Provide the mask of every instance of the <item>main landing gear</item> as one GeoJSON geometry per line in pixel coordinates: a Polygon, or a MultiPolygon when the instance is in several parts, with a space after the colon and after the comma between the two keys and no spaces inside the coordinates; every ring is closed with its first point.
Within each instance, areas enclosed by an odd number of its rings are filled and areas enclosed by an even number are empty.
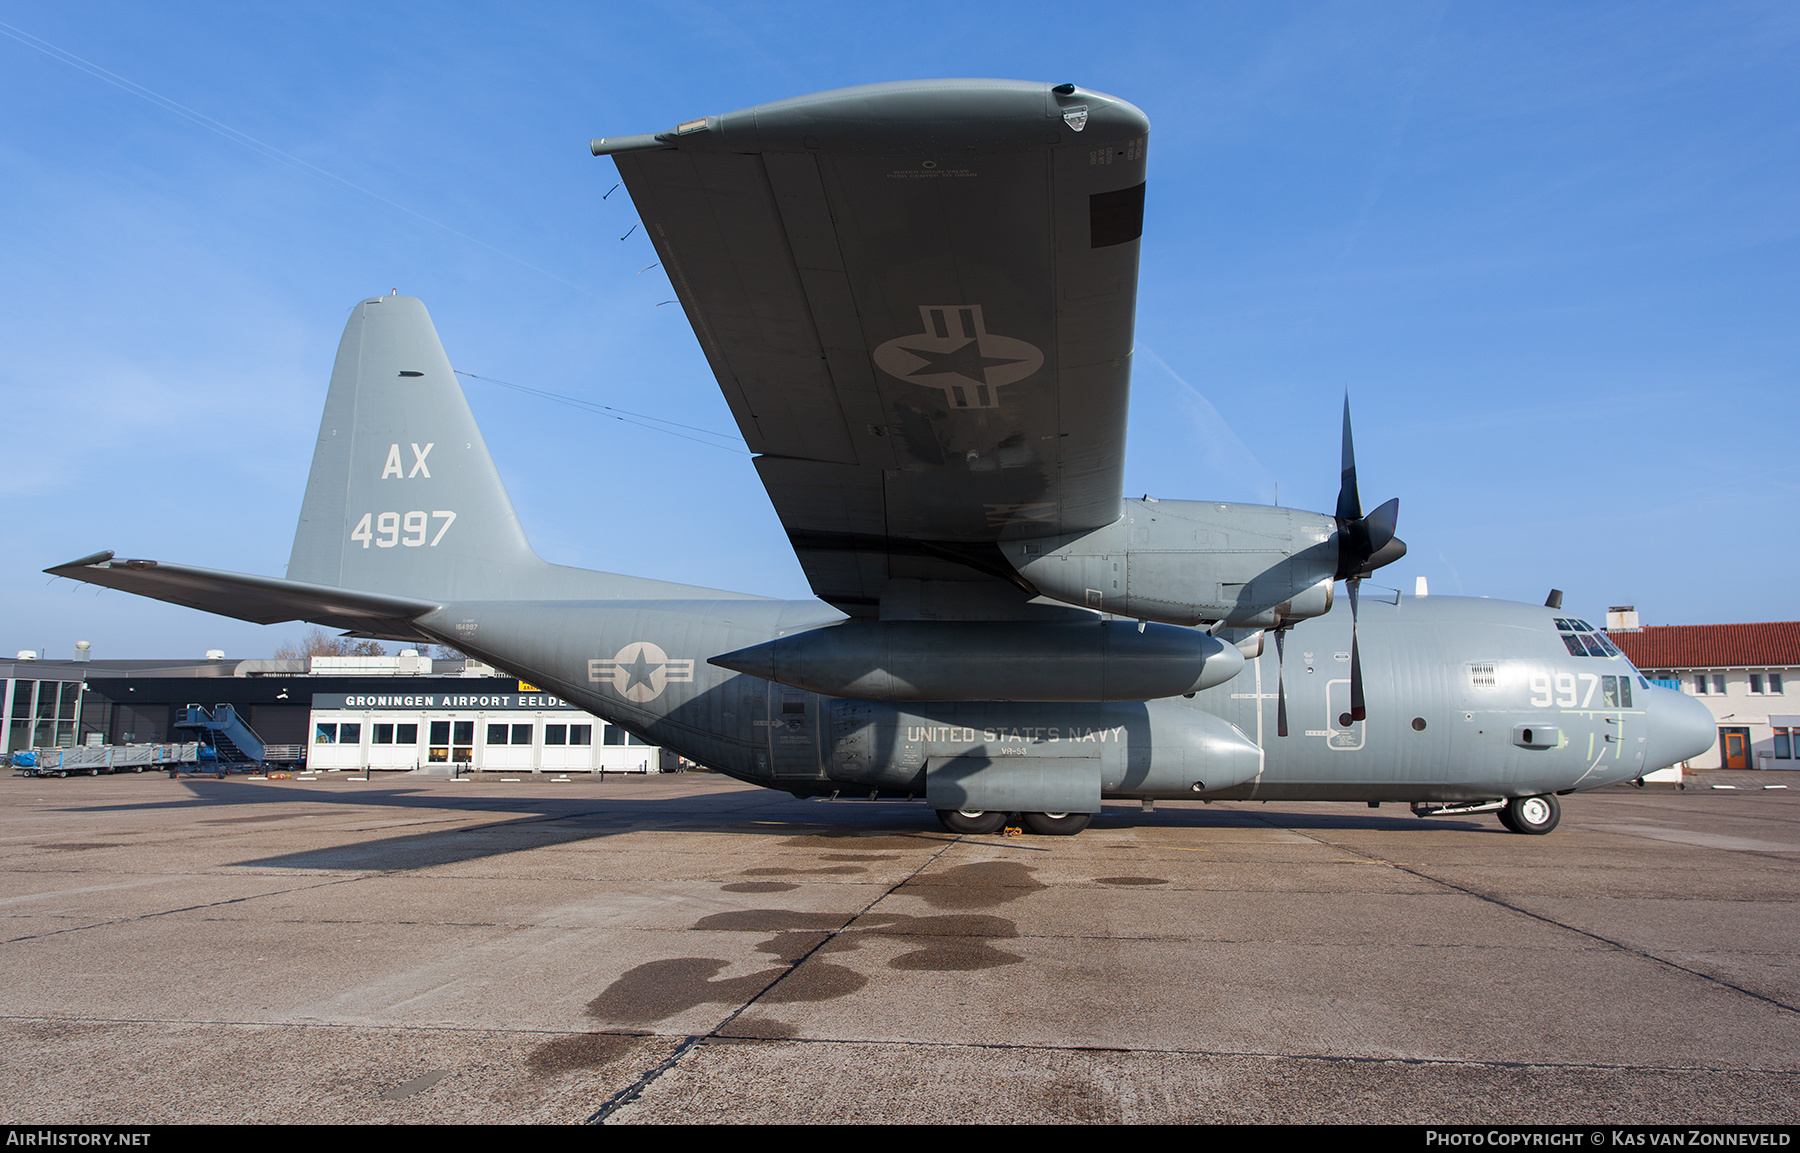
{"type": "MultiPolygon", "coordinates": [[[[937,810],[936,814],[941,824],[949,831],[960,834],[987,834],[996,832],[1004,827],[1010,814],[993,811],[971,811],[937,810]]],[[[1026,828],[1039,835],[1067,836],[1080,832],[1090,824],[1093,813],[1021,813],[1020,817],[1026,828]]]]}
{"type": "Polygon", "coordinates": [[[1005,824],[1008,814],[994,811],[971,811],[937,810],[936,814],[941,824],[950,832],[961,834],[987,834],[999,831],[1005,824]]]}
{"type": "Polygon", "coordinates": [[[1551,832],[1560,821],[1560,805],[1555,795],[1544,795],[1509,799],[1499,811],[1499,817],[1503,825],[1512,832],[1530,835],[1542,835],[1551,832]]]}

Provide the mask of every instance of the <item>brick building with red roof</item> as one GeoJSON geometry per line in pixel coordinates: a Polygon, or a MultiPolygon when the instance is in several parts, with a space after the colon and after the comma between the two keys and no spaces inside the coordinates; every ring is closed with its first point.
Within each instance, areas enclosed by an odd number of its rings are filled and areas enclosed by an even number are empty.
{"type": "Polygon", "coordinates": [[[1715,715],[1719,738],[1711,750],[1687,763],[1693,768],[1800,769],[1800,622],[1699,625],[1637,626],[1637,614],[1628,605],[1608,612],[1607,635],[1645,676],[1681,689],[1707,705],[1715,715]]]}

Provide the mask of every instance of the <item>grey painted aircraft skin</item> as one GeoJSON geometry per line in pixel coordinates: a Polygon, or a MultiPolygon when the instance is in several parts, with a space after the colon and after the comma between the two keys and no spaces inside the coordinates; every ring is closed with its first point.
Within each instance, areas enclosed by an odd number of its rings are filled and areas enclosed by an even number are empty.
{"type": "Polygon", "coordinates": [[[46,571],[261,623],[305,619],[365,636],[447,644],[527,679],[651,742],[739,779],[800,794],[921,798],[954,830],[987,831],[1015,812],[1036,832],[1077,832],[1106,799],[1366,800],[1448,807],[1495,803],[1516,832],[1546,832],[1557,822],[1556,794],[1631,780],[1701,752],[1712,742],[1711,714],[1681,693],[1652,685],[1581,622],[1550,608],[1459,597],[1354,594],[1358,580],[1405,551],[1392,531],[1397,503],[1362,515],[1345,412],[1344,489],[1336,516],[1260,506],[1121,498],[1124,405],[1128,358],[1147,120],[1123,101],[1075,89],[992,81],[869,86],[687,123],[672,133],[595,142],[623,171],[820,600],[792,602],[547,564],[531,551],[423,303],[397,294],[356,305],[339,349],[285,580],[96,554],[46,571]],[[1050,245],[1051,264],[1101,278],[1092,316],[1072,321],[1051,294],[990,283],[985,306],[942,304],[1039,242],[1010,235],[994,253],[929,244],[903,275],[888,276],[886,250],[844,222],[869,197],[936,223],[956,197],[992,197],[1038,195],[1044,220],[1080,226],[1050,245]],[[715,287],[783,260],[794,275],[741,298],[715,287]],[[953,288],[912,285],[940,255],[953,288]],[[1007,157],[998,186],[973,191],[992,156],[1007,157]],[[802,456],[809,427],[830,433],[817,457],[802,456]],[[933,180],[934,156],[965,174],[954,183],[933,180]],[[732,311],[749,301],[768,313],[751,325],[732,311]],[[759,227],[783,244],[747,254],[759,227]],[[736,229],[720,234],[707,221],[736,212],[736,229]],[[1352,597],[1333,598],[1333,580],[1349,578],[1352,597]]]}

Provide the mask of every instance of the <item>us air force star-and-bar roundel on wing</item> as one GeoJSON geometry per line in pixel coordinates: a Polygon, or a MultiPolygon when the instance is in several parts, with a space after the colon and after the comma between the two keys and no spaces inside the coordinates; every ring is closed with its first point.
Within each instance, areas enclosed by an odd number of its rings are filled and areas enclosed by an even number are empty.
{"type": "Polygon", "coordinates": [[[595,150],[613,158],[748,445],[777,513],[816,594],[851,615],[872,617],[924,585],[994,585],[993,594],[1028,598],[997,542],[1083,532],[1114,523],[1122,513],[1124,445],[1149,121],[1130,103],[1068,85],[963,79],[863,86],[686,121],[670,133],[596,141],[595,150]]]}
{"type": "Polygon", "coordinates": [[[985,330],[981,305],[965,306],[920,306],[924,332],[888,341],[875,350],[872,360],[884,371],[900,379],[942,390],[946,406],[954,408],[996,408],[999,387],[1027,378],[1043,365],[1042,351],[1021,340],[990,334],[985,330]]]}
{"type": "Polygon", "coordinates": [[[663,649],[650,641],[628,643],[611,659],[593,659],[588,662],[588,680],[593,683],[608,683],[625,698],[634,702],[642,703],[658,698],[669,683],[688,683],[694,680],[694,659],[670,660],[663,649]]]}

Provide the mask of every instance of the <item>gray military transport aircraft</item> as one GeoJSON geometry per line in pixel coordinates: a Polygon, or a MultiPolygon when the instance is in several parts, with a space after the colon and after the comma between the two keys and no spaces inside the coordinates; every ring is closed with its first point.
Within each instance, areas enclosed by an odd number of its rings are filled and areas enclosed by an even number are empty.
{"type": "Polygon", "coordinates": [[[1546,833],[1559,821],[1558,795],[1630,780],[1705,750],[1712,718],[1697,702],[1646,681],[1600,632],[1553,609],[1477,598],[1358,596],[1360,579],[1402,555],[1395,501],[1362,513],[1345,404],[1340,498],[1332,515],[1279,507],[1123,497],[1122,475],[1149,122],[1131,103],[1071,85],[963,80],[869,85],[689,120],[664,133],[593,140],[592,152],[612,157],[678,294],[818,600],[792,602],[547,564],[530,549],[423,303],[405,296],[373,297],[354,307],[336,358],[286,580],[97,554],[46,571],[258,623],[306,620],[367,637],[448,644],[546,688],[641,737],[736,778],[798,795],[922,799],[953,832],[993,832],[1015,812],[1038,834],[1078,833],[1109,798],[1409,801],[1420,814],[1494,811],[1517,833],[1546,833]]]}

